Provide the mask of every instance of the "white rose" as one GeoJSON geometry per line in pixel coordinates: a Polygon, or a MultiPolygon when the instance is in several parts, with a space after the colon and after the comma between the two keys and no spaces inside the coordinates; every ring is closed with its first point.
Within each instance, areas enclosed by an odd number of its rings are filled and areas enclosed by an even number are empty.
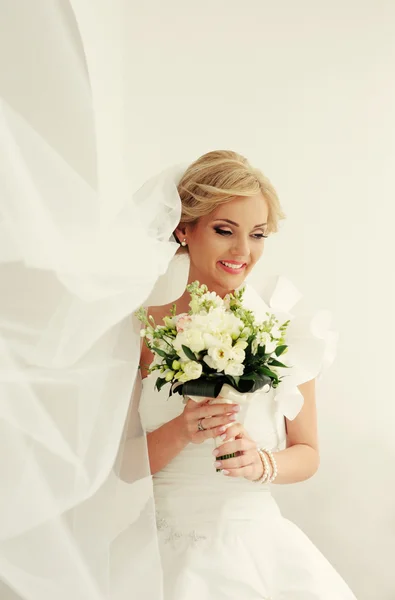
{"type": "Polygon", "coordinates": [[[221,336],[216,336],[211,333],[203,333],[203,338],[205,345],[205,349],[208,349],[212,347],[217,347],[222,345],[222,340],[221,336]]]}
{"type": "Polygon", "coordinates": [[[230,314],[226,313],[224,320],[224,330],[230,334],[233,339],[237,339],[239,336],[241,331],[244,329],[244,325],[242,321],[232,313],[230,314]]]}
{"type": "Polygon", "coordinates": [[[235,376],[239,376],[243,375],[244,371],[244,365],[233,360],[230,360],[226,366],[224,370],[227,375],[235,376]]]}
{"type": "Polygon", "coordinates": [[[188,360],[184,354],[182,348],[183,345],[187,345],[186,333],[184,332],[179,332],[173,342],[173,345],[178,354],[183,360],[187,359],[188,360]]]}
{"type": "Polygon", "coordinates": [[[216,332],[220,333],[220,332],[224,331],[224,326],[223,319],[225,314],[223,308],[219,307],[211,310],[209,314],[207,315],[197,317],[197,321],[204,330],[212,333],[216,332]]]}
{"type": "Polygon", "coordinates": [[[212,358],[215,363],[221,363],[225,361],[225,362],[229,360],[231,355],[231,349],[227,347],[223,347],[219,346],[217,347],[213,347],[208,349],[208,355],[212,358]]]}
{"type": "Polygon", "coordinates": [[[195,361],[190,361],[188,362],[183,364],[182,367],[186,376],[188,377],[188,380],[197,379],[202,375],[202,373],[203,369],[201,364],[195,361]]]}
{"type": "Polygon", "coordinates": [[[196,353],[201,352],[205,347],[205,345],[202,334],[201,332],[195,329],[188,329],[188,330],[178,333],[175,339],[173,344],[179,355],[182,350],[182,345],[186,346],[196,353]]]}
{"type": "Polygon", "coordinates": [[[235,361],[236,362],[241,363],[244,361],[245,357],[245,352],[241,347],[235,346],[232,348],[231,355],[231,359],[235,361]]]}
{"type": "Polygon", "coordinates": [[[187,345],[192,351],[197,353],[202,351],[205,347],[205,346],[201,331],[190,329],[186,331],[187,345]]]}
{"type": "Polygon", "coordinates": [[[233,348],[240,348],[243,350],[245,350],[248,346],[248,345],[247,341],[243,340],[244,339],[239,339],[235,344],[233,348]]]}
{"type": "Polygon", "coordinates": [[[229,348],[232,347],[233,340],[232,339],[231,335],[228,333],[223,333],[221,336],[222,346],[228,346],[229,348]]]}
{"type": "Polygon", "coordinates": [[[216,366],[214,362],[210,356],[208,355],[207,355],[203,357],[203,360],[210,368],[215,369],[216,369],[216,366]]]}
{"type": "Polygon", "coordinates": [[[192,320],[192,317],[185,313],[179,314],[175,322],[175,327],[177,331],[177,332],[181,332],[189,328],[189,326],[192,320]]]}
{"type": "Polygon", "coordinates": [[[210,368],[217,370],[219,372],[224,370],[228,362],[230,355],[231,349],[227,348],[219,347],[213,347],[209,348],[208,353],[203,359],[210,368]]]}

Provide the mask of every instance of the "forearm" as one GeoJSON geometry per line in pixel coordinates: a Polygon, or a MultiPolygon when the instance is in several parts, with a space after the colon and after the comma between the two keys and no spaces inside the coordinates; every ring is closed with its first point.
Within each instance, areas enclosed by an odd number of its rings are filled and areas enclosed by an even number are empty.
{"type": "Polygon", "coordinates": [[[320,460],[318,451],[314,448],[305,444],[296,444],[278,452],[272,452],[276,461],[278,470],[278,474],[274,482],[276,484],[290,484],[304,481],[312,477],[318,470],[320,460]]]}
{"type": "Polygon", "coordinates": [[[180,417],[176,417],[155,430],[147,434],[147,442],[151,474],[154,474],[162,469],[176,456],[185,448],[188,443],[187,438],[182,435],[182,428],[180,422],[180,417]]]}

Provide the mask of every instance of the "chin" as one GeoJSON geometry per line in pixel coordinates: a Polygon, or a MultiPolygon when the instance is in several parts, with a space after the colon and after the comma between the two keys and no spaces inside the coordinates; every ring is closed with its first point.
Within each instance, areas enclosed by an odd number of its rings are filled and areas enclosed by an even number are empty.
{"type": "Polygon", "coordinates": [[[228,274],[224,273],[211,279],[212,282],[216,287],[221,288],[227,292],[229,292],[237,288],[242,285],[246,278],[247,273],[240,274],[236,275],[228,274]]]}

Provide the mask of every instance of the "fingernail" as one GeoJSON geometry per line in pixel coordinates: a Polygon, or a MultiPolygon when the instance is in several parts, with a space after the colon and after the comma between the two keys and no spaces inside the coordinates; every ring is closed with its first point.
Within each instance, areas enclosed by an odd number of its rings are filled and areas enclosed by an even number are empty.
{"type": "Polygon", "coordinates": [[[212,453],[214,456],[218,456],[219,455],[219,451],[218,449],[214,449],[212,453]]]}
{"type": "Polygon", "coordinates": [[[229,471],[225,470],[220,471],[223,473],[221,474],[228,475],[229,473],[229,471]]]}
{"type": "Polygon", "coordinates": [[[222,466],[222,462],[220,461],[215,461],[214,465],[217,469],[218,468],[222,466]]]}
{"type": "Polygon", "coordinates": [[[234,412],[239,412],[240,410],[240,405],[237,405],[233,407],[232,410],[234,412]]]}
{"type": "Polygon", "coordinates": [[[226,427],[224,426],[223,426],[219,428],[219,432],[221,432],[221,433],[225,431],[226,431],[226,427]]]}
{"type": "Polygon", "coordinates": [[[236,415],[233,415],[229,417],[229,421],[236,421],[237,418],[236,415]]]}
{"type": "Polygon", "coordinates": [[[220,436],[222,440],[225,440],[227,435],[226,433],[220,436]]]}

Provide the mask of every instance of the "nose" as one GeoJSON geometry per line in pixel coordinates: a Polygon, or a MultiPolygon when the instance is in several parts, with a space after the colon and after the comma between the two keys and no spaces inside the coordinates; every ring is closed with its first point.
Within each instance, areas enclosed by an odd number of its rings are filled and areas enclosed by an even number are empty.
{"type": "Polygon", "coordinates": [[[240,259],[248,259],[251,253],[250,244],[250,240],[248,236],[241,235],[233,237],[232,254],[234,257],[238,257],[240,259]]]}

